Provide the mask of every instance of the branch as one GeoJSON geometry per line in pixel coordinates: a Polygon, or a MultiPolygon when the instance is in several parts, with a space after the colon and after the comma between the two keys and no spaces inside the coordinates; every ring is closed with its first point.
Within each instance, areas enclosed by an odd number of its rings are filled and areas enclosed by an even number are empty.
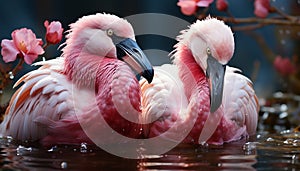
{"type": "MultiPolygon", "coordinates": [[[[237,18],[232,15],[229,10],[226,11],[227,15],[228,16],[215,16],[219,19],[224,21],[225,22],[235,24],[240,24],[243,26],[234,26],[233,29],[238,31],[253,30],[269,25],[277,25],[296,26],[300,26],[300,16],[295,16],[289,15],[280,10],[275,7],[272,6],[269,10],[270,13],[274,13],[278,15],[274,17],[264,18],[253,17],[243,18],[237,18]]],[[[207,15],[206,13],[208,8],[205,8],[200,14],[195,13],[196,18],[201,19],[205,18],[207,15]]]]}
{"type": "MultiPolygon", "coordinates": [[[[19,58],[19,60],[18,64],[14,67],[12,71],[8,72],[1,68],[0,71],[1,75],[0,73],[0,91],[4,91],[3,90],[7,84],[8,84],[11,79],[12,81],[11,75],[13,75],[13,76],[22,69],[22,66],[24,62],[24,58],[19,58]]],[[[1,97],[1,92],[0,95],[1,97]]],[[[0,100],[1,102],[1,98],[0,100]]]]}
{"type": "Polygon", "coordinates": [[[216,18],[218,18],[224,21],[225,22],[229,22],[235,24],[244,24],[242,23],[250,24],[254,24],[271,25],[283,25],[296,26],[300,26],[300,16],[293,16],[292,20],[288,20],[284,18],[258,18],[254,17],[248,18],[238,18],[226,17],[220,16],[216,18]]]}

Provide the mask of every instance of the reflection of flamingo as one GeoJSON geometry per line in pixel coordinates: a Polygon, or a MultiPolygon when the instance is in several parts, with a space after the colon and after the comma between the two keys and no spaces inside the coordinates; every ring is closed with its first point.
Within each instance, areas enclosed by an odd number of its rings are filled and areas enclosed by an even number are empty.
{"type": "Polygon", "coordinates": [[[63,50],[63,57],[47,61],[37,63],[43,66],[39,69],[31,72],[22,77],[15,85],[25,82],[12,97],[10,104],[6,112],[4,120],[1,126],[1,133],[4,135],[9,135],[18,140],[26,140],[33,141],[42,139],[44,144],[63,143],[70,143],[91,142],[82,129],[78,119],[80,118],[83,122],[82,124],[86,125],[99,136],[99,130],[92,128],[101,127],[101,123],[97,123],[100,112],[113,129],[124,135],[131,137],[136,137],[141,134],[140,127],[137,123],[140,115],[140,88],[135,75],[131,68],[151,82],[153,75],[153,70],[151,64],[136,43],[132,27],[128,22],[113,15],[105,14],[98,14],[83,17],[75,23],[71,25],[71,30],[67,36],[66,45],[63,50]],[[119,112],[130,115],[132,120],[136,119],[136,123],[130,122],[121,116],[119,112]],[[118,100],[118,106],[132,104],[128,107],[116,109],[113,98],[118,100]],[[130,100],[129,104],[124,96],[127,90],[130,100]]]}
{"type": "Polygon", "coordinates": [[[146,123],[153,122],[144,126],[144,134],[149,137],[160,136],[176,135],[176,131],[171,134],[167,130],[174,125],[176,120],[177,130],[182,133],[189,131],[184,142],[220,144],[240,139],[241,137],[254,134],[256,130],[257,122],[258,102],[250,80],[239,73],[239,70],[225,65],[232,57],[234,50],[234,40],[233,35],[229,27],[219,20],[212,18],[207,18],[192,25],[178,37],[179,42],[174,53],[174,65],[165,65],[158,67],[152,83],[148,84],[143,80],[140,82],[142,91],[142,104],[144,108],[142,119],[146,123]],[[190,130],[186,130],[188,124],[195,124],[190,130]]]}

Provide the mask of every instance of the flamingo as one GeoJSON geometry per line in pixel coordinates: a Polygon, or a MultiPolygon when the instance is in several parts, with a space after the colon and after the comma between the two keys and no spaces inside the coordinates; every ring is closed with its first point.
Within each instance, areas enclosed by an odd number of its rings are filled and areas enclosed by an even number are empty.
{"type": "Polygon", "coordinates": [[[147,83],[145,79],[140,81],[142,92],[142,99],[143,113],[141,119],[143,123],[149,123],[143,125],[143,131],[145,136],[150,138],[160,136],[164,138],[179,142],[199,144],[211,144],[220,145],[226,142],[236,141],[242,138],[255,134],[257,125],[259,105],[251,80],[243,75],[239,69],[232,67],[226,65],[232,57],[234,52],[234,38],[231,29],[221,21],[211,17],[197,21],[185,30],[177,37],[178,41],[172,54],[173,64],[165,64],[161,66],[154,67],[155,73],[152,83],[147,83]]]}
{"type": "Polygon", "coordinates": [[[141,135],[141,126],[137,123],[141,113],[140,87],[136,75],[138,74],[142,76],[150,82],[152,81],[154,71],[149,61],[137,44],[135,40],[133,28],[127,21],[114,15],[98,13],[91,15],[82,17],[74,23],[70,25],[70,29],[66,37],[65,45],[62,50],[62,56],[55,59],[34,63],[42,67],[26,74],[15,83],[15,87],[25,82],[13,95],[6,111],[4,120],[1,124],[0,129],[2,136],[10,136],[18,141],[40,142],[46,146],[56,144],[68,144],[93,143],[88,133],[93,137],[104,139],[110,139],[101,134],[101,127],[103,123],[99,122],[100,114],[115,132],[116,131],[125,136],[135,138],[141,135]],[[126,115],[133,120],[128,120],[122,116],[126,115]]]}

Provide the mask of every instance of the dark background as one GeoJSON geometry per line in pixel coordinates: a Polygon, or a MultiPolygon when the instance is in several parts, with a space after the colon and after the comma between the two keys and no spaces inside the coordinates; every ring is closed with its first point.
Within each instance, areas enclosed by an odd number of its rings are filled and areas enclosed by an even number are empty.
{"type": "MultiPolygon", "coordinates": [[[[121,17],[142,13],[160,13],[175,16],[186,20],[191,23],[195,21],[195,17],[191,16],[186,16],[181,13],[179,8],[176,4],[178,0],[129,0],[125,1],[117,0],[86,0],[82,1],[66,0],[14,0],[2,1],[0,7],[0,39],[11,39],[10,33],[14,30],[24,27],[32,29],[38,37],[42,38],[45,33],[45,29],[43,24],[46,19],[50,21],[57,20],[63,24],[63,29],[68,30],[68,25],[84,15],[93,14],[99,12],[103,12],[115,14],[121,17]]],[[[271,62],[266,59],[266,54],[261,45],[256,40],[254,36],[263,37],[271,51],[276,55],[277,54],[290,57],[298,53],[296,45],[298,45],[300,36],[300,32],[293,37],[290,34],[289,28],[285,28],[272,26],[268,26],[252,32],[245,32],[239,31],[234,33],[236,45],[236,51],[230,65],[237,67],[242,69],[245,75],[252,78],[254,82],[256,91],[260,97],[264,97],[268,96],[275,91],[281,88],[282,79],[278,75],[273,68],[271,62]],[[254,69],[256,64],[260,64],[258,70],[257,76],[255,76],[254,69]]],[[[173,48],[171,47],[176,43],[174,40],[161,36],[151,35],[137,36],[137,41],[143,49],[159,49],[170,52],[173,48]]],[[[254,17],[253,10],[253,0],[228,0],[230,4],[229,8],[233,15],[239,17],[254,17]]],[[[272,4],[287,13],[300,10],[300,6],[296,0],[272,0],[272,4]]],[[[57,50],[58,46],[51,46],[47,51],[46,56],[56,57],[60,55],[60,51],[57,50]]],[[[160,64],[165,61],[167,57],[151,58],[152,64],[160,64]]],[[[213,3],[209,12],[212,16],[225,14],[217,11],[213,3]]],[[[24,66],[24,73],[33,68],[29,66],[24,66]]],[[[153,27],[159,27],[159,25],[153,25],[153,27]]]]}

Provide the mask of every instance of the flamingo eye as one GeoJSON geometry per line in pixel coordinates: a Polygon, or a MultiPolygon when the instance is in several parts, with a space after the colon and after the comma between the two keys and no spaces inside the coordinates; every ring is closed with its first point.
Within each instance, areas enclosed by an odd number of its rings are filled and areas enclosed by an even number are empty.
{"type": "Polygon", "coordinates": [[[108,29],[107,32],[108,37],[109,36],[112,36],[114,33],[112,29],[108,29]]]}
{"type": "Polygon", "coordinates": [[[209,47],[208,49],[207,47],[206,52],[208,55],[211,55],[211,51],[209,47]]]}

